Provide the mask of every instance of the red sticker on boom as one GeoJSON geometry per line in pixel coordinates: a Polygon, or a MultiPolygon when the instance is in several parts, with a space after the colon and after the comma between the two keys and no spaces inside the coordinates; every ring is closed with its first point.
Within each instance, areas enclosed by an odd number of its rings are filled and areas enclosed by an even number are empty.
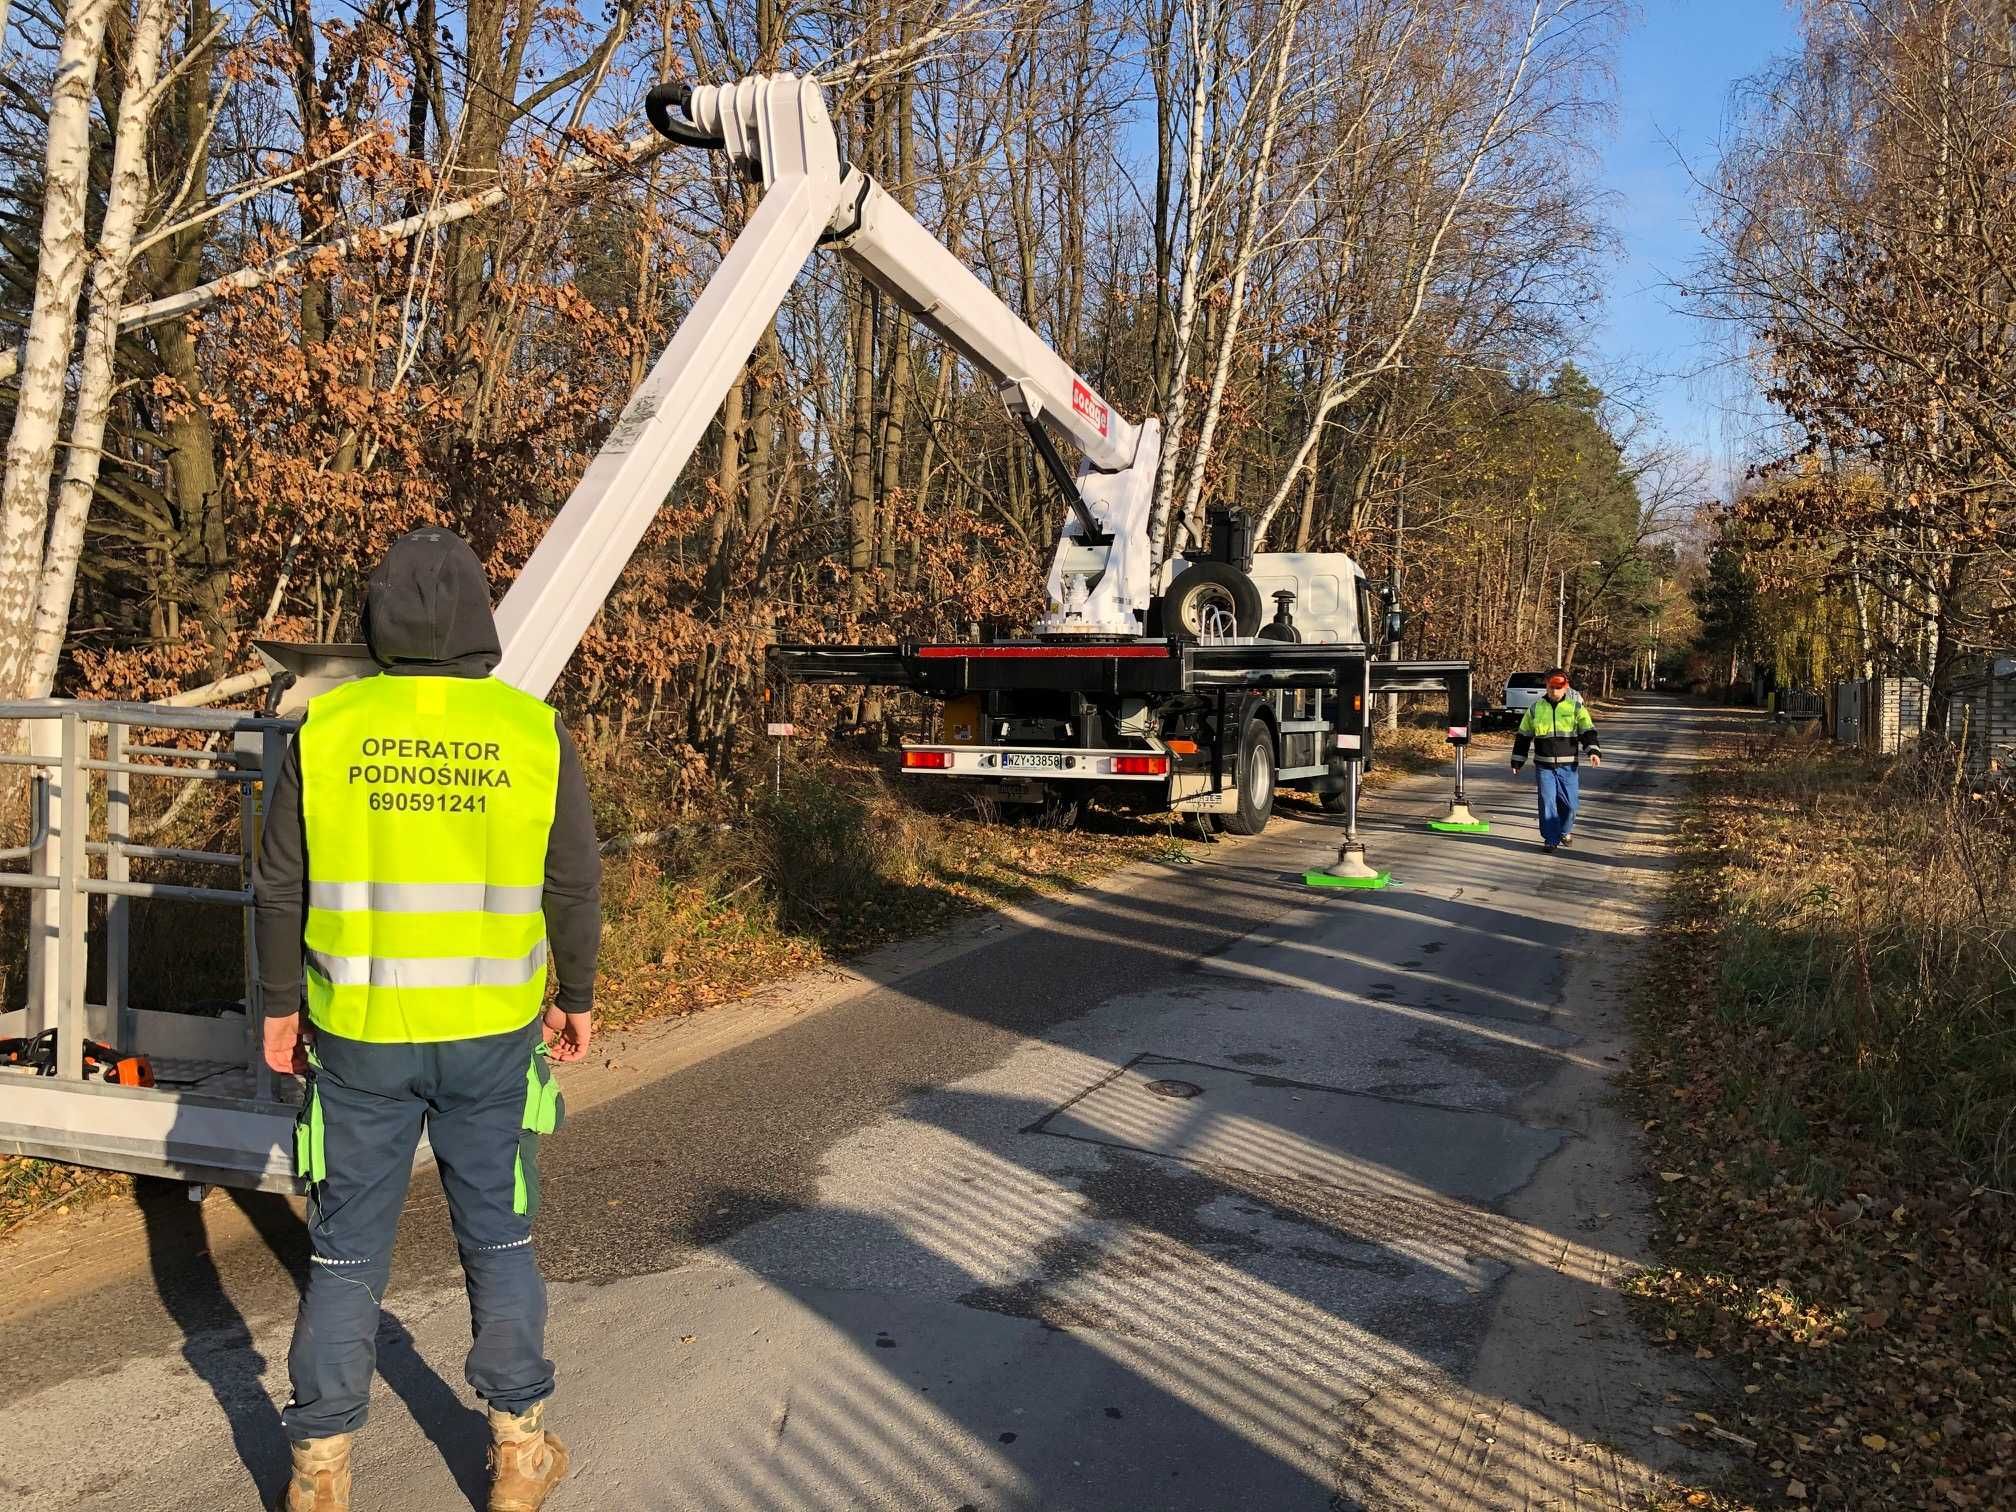
{"type": "Polygon", "coordinates": [[[1107,406],[1095,397],[1089,387],[1080,380],[1074,379],[1071,400],[1074,411],[1077,415],[1095,425],[1103,438],[1109,434],[1109,411],[1107,406]]]}

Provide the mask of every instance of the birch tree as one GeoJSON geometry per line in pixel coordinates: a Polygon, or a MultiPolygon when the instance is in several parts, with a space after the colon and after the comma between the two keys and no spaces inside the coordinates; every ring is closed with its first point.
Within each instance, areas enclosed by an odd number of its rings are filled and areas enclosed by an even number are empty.
{"type": "MultiPolygon", "coordinates": [[[[1162,536],[1156,541],[1150,561],[1158,563],[1168,557],[1175,529],[1181,521],[1196,538],[1200,533],[1203,512],[1202,495],[1230,372],[1241,338],[1249,276],[1268,227],[1288,218],[1299,195],[1273,197],[1272,169],[1302,6],[1301,0],[1285,0],[1270,38],[1271,61],[1264,104],[1260,108],[1258,148],[1247,168],[1246,192],[1233,238],[1226,306],[1217,342],[1209,390],[1190,457],[1187,485],[1180,510],[1167,507],[1162,536]]],[[[1181,433],[1176,424],[1167,432],[1172,439],[1181,433]]],[[[1173,455],[1178,448],[1170,446],[1164,455],[1173,455]]]]}
{"type": "MultiPolygon", "coordinates": [[[[1309,466],[1331,417],[1404,362],[1409,346],[1421,326],[1455,228],[1481,172],[1494,156],[1503,155],[1515,135],[1541,130],[1547,111],[1523,111],[1535,59],[1555,28],[1577,15],[1579,8],[1569,0],[1532,0],[1513,54],[1503,65],[1503,81],[1482,123],[1456,168],[1455,181],[1440,206],[1425,206],[1426,236],[1403,243],[1403,296],[1390,325],[1356,361],[1349,354],[1327,375],[1314,403],[1300,441],[1271,496],[1256,520],[1255,541],[1265,543],[1274,521],[1293,492],[1303,470],[1309,466]]],[[[1423,183],[1431,186],[1442,181],[1440,172],[1422,174],[1423,183]]]]}
{"type": "MultiPolygon", "coordinates": [[[[113,397],[121,301],[137,250],[137,232],[150,195],[150,124],[163,92],[160,64],[172,0],[140,0],[127,42],[128,54],[120,92],[104,217],[93,263],[89,305],[73,421],[64,470],[42,563],[22,691],[31,698],[50,694],[65,637],[88,511],[98,478],[113,397]]],[[[195,51],[208,50],[205,38],[195,51]]]]}
{"type": "Polygon", "coordinates": [[[1153,503],[1147,527],[1152,542],[1151,571],[1165,558],[1162,546],[1173,528],[1171,515],[1181,438],[1190,407],[1189,385],[1198,321],[1205,307],[1201,274],[1213,249],[1220,222],[1216,209],[1225,187],[1221,173],[1206,174],[1214,138],[1214,125],[1226,84],[1225,48],[1230,12],[1223,0],[1209,0],[1210,10],[1200,11],[1195,0],[1182,0],[1182,23],[1187,39],[1189,98],[1185,119],[1184,176],[1181,208],[1187,224],[1163,419],[1163,449],[1158,461],[1153,503]]]}
{"type": "Polygon", "coordinates": [[[0,696],[19,697],[24,694],[49,503],[79,299],[86,269],[86,203],[90,173],[91,108],[113,0],[72,0],[67,9],[48,120],[35,294],[19,375],[19,389],[0,490],[0,696]]]}

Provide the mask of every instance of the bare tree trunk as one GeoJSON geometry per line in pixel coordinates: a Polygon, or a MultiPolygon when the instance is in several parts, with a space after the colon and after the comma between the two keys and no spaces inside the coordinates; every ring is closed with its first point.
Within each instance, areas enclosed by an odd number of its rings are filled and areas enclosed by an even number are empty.
{"type": "Polygon", "coordinates": [[[139,0],[120,97],[106,207],[96,256],[74,422],[43,565],[24,691],[32,698],[50,693],[62,650],[90,504],[99,474],[114,389],[120,303],[135,259],[135,233],[150,192],[150,124],[159,97],[156,84],[171,0],[139,0]]]}
{"type": "Polygon", "coordinates": [[[727,391],[721,418],[721,439],[707,547],[708,577],[717,590],[725,585],[725,555],[732,538],[731,521],[741,507],[740,492],[742,453],[748,433],[747,396],[753,367],[753,360],[727,391]]]}
{"type": "Polygon", "coordinates": [[[1169,304],[1175,248],[1174,206],[1171,199],[1175,127],[1174,29],[1178,0],[1152,0],[1146,10],[1151,75],[1155,97],[1156,160],[1153,211],[1154,302],[1150,346],[1150,374],[1153,402],[1158,411],[1166,411],[1171,401],[1173,350],[1169,304]]]}
{"type": "MultiPolygon", "coordinates": [[[[1312,537],[1316,502],[1318,495],[1318,470],[1314,465],[1307,470],[1294,546],[1295,551],[1302,552],[1309,550],[1312,537]]],[[[1256,543],[1260,539],[1256,531],[1256,543]]]]}
{"type": "Polygon", "coordinates": [[[1200,25],[1194,9],[1185,8],[1191,31],[1191,94],[1185,174],[1185,194],[1189,224],[1173,345],[1161,450],[1147,530],[1151,541],[1150,575],[1167,558],[1163,543],[1172,538],[1176,470],[1188,408],[1188,378],[1195,327],[1205,304],[1200,282],[1210,218],[1204,206],[1205,167],[1212,109],[1219,86],[1220,62],[1216,46],[1219,16],[1208,26],[1200,25]]]}
{"type": "Polygon", "coordinates": [[[27,685],[34,614],[67,374],[85,268],[85,207],[90,174],[90,112],[112,0],[73,0],[68,9],[49,114],[35,292],[0,497],[0,695],[21,697],[27,685]]]}
{"type": "Polygon", "coordinates": [[[775,492],[774,473],[778,402],[784,379],[779,342],[774,321],[759,342],[752,378],[755,389],[751,446],[746,489],[746,520],[742,544],[760,543],[769,526],[775,492]]]}
{"type": "MultiPolygon", "coordinates": [[[[880,450],[880,508],[883,526],[878,568],[893,571],[897,564],[897,502],[902,492],[902,470],[911,382],[911,332],[902,310],[889,310],[889,331],[880,450]]],[[[913,85],[908,74],[895,83],[889,113],[896,138],[894,199],[907,211],[915,211],[915,140],[913,114],[913,85]]],[[[899,31],[899,45],[909,44],[915,23],[906,12],[899,31]]]]}
{"type": "Polygon", "coordinates": [[[875,557],[875,477],[873,466],[874,349],[873,289],[863,280],[859,287],[854,339],[855,363],[848,472],[850,595],[856,609],[870,602],[875,557]]]}
{"type": "MultiPolygon", "coordinates": [[[[1281,118],[1281,112],[1300,14],[1301,0],[1287,0],[1276,23],[1272,74],[1259,147],[1254,163],[1247,170],[1250,176],[1234,251],[1229,294],[1217,346],[1211,385],[1194,447],[1181,517],[1189,521],[1194,534],[1201,523],[1204,483],[1244,315],[1249,278],[1261,236],[1261,225],[1281,118]]],[[[1152,554],[1157,561],[1169,555],[1174,518],[1164,523],[1165,535],[1152,554]]]]}

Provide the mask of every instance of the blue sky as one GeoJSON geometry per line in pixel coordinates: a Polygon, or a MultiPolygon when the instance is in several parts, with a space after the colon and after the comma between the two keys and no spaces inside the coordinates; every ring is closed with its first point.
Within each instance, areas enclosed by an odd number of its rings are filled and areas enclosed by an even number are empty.
{"type": "Polygon", "coordinates": [[[1618,60],[1616,125],[1603,156],[1602,180],[1613,193],[1612,220],[1623,241],[1623,258],[1609,274],[1604,314],[1592,344],[1612,384],[1631,390],[1666,440],[1722,470],[1741,465],[1745,437],[1755,426],[1723,411],[1740,389],[1728,372],[1701,372],[1726,354],[1715,332],[1677,308],[1680,301],[1669,285],[1684,278],[1701,252],[1698,211],[1687,168],[1706,175],[1713,167],[1731,85],[1796,45],[1794,17],[1784,0],[1639,0],[1639,15],[1624,39],[1618,60]]]}

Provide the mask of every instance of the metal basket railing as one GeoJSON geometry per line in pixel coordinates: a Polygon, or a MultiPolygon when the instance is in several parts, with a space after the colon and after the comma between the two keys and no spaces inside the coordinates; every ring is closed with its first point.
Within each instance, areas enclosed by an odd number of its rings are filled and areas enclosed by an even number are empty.
{"type": "Polygon", "coordinates": [[[0,851],[0,887],[30,891],[25,1006],[0,1015],[0,1038],[56,1032],[54,1076],[6,1071],[8,1110],[0,1116],[0,1153],[40,1154],[120,1169],[274,1185],[283,1181],[270,1148],[273,1120],[293,1093],[292,1080],[275,1078],[261,1055],[263,1009],[252,928],[251,860],[257,849],[264,795],[295,721],[262,715],[137,703],[50,699],[0,704],[0,726],[17,726],[26,735],[0,761],[30,773],[27,844],[0,851]],[[238,910],[243,1012],[207,1016],[135,1004],[132,988],[132,908],[140,900],[164,900],[238,910]],[[134,837],[134,786],[145,782],[224,784],[236,790],[239,848],[215,851],[143,843],[134,837]],[[228,1088],[177,1086],[172,1075],[155,1087],[103,1086],[85,1079],[85,1040],[104,1042],[156,1064],[211,1067],[201,1081],[229,1072],[228,1088]],[[135,862],[216,870],[223,885],[135,878],[135,862]],[[94,898],[104,898],[102,1000],[87,1000],[94,898]],[[196,746],[169,745],[158,738],[168,731],[199,732],[211,738],[196,746]],[[263,1104],[256,1127],[233,1128],[230,1111],[263,1104]],[[29,1093],[89,1092],[103,1101],[31,1098],[29,1093]],[[164,1099],[187,1101],[171,1118],[154,1105],[164,1099]]]}

